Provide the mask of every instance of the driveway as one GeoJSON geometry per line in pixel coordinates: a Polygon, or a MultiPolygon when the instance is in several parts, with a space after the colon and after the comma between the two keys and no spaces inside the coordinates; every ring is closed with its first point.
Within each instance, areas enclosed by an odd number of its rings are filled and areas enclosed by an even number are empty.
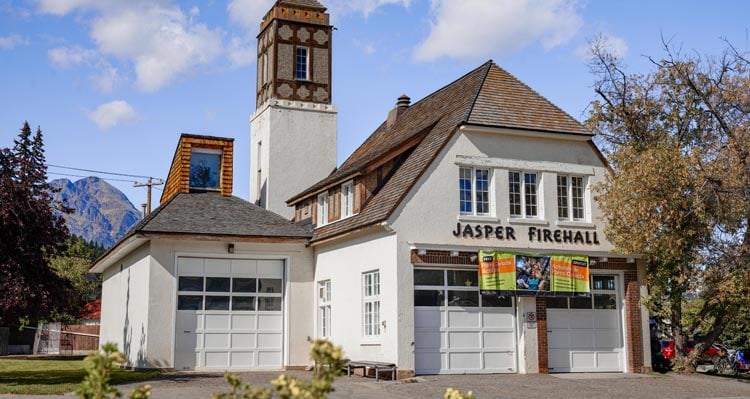
{"type": "MultiPolygon", "coordinates": [[[[442,398],[446,388],[451,387],[464,391],[472,390],[478,398],[549,398],[553,399],[572,398],[660,398],[750,398],[750,380],[697,374],[688,376],[672,374],[661,375],[623,374],[569,374],[537,375],[481,375],[421,376],[411,380],[392,382],[378,382],[358,376],[338,378],[334,385],[336,390],[329,398],[395,399],[404,398],[442,398]]],[[[164,374],[156,380],[151,381],[153,398],[192,398],[209,399],[211,393],[229,389],[221,374],[207,373],[180,372],[164,374]]],[[[267,385],[279,373],[254,372],[250,373],[239,373],[245,382],[267,385]]],[[[308,379],[309,372],[293,371],[286,374],[308,379]]],[[[129,384],[118,387],[125,393],[138,384],[129,384]]],[[[33,396],[6,396],[15,399],[33,396]]]]}

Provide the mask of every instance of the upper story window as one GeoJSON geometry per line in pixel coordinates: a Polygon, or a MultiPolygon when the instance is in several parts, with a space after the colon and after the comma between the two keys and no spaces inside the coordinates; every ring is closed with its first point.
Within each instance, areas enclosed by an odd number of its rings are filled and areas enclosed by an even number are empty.
{"type": "Polygon", "coordinates": [[[510,171],[508,176],[509,180],[509,194],[510,216],[516,218],[538,218],[538,177],[536,173],[514,171],[510,171]]]}
{"type": "Polygon", "coordinates": [[[466,215],[474,215],[485,216],[490,214],[490,194],[489,190],[490,182],[490,174],[488,169],[484,169],[467,167],[461,167],[459,173],[459,191],[460,213],[466,215]]]}
{"type": "Polygon", "coordinates": [[[585,178],[581,176],[575,176],[557,175],[557,198],[558,220],[565,220],[581,221],[585,220],[585,178]]]}
{"type": "Polygon", "coordinates": [[[363,273],[363,313],[364,317],[363,324],[364,337],[375,337],[381,335],[380,322],[380,283],[379,270],[363,273]]]}
{"type": "Polygon", "coordinates": [[[189,184],[191,188],[212,189],[219,189],[220,180],[221,154],[221,150],[196,148],[191,150],[190,165],[189,184]]]}
{"type": "Polygon", "coordinates": [[[353,215],[353,204],[354,200],[353,183],[351,180],[341,185],[341,217],[343,218],[348,217],[353,215]]]}
{"type": "Polygon", "coordinates": [[[324,225],[328,223],[328,194],[329,193],[325,192],[318,195],[317,207],[317,225],[320,226],[324,225]]]}
{"type": "Polygon", "coordinates": [[[295,72],[295,79],[300,80],[309,80],[309,49],[305,47],[296,47],[295,72]]]}

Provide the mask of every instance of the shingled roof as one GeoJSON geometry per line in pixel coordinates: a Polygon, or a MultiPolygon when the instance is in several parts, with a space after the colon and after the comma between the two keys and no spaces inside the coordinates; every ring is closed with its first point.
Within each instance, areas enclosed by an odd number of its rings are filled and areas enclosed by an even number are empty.
{"type": "Polygon", "coordinates": [[[287,201],[292,204],[338,182],[364,173],[367,166],[377,162],[387,155],[391,157],[396,148],[405,151],[413,147],[413,151],[377,194],[373,196],[357,215],[315,229],[312,241],[319,241],[350,231],[372,225],[386,220],[459,127],[466,124],[589,136],[594,136],[576,120],[490,60],[486,63],[453,82],[412,105],[400,115],[393,126],[389,127],[384,122],[334,173],[287,201]],[[420,136],[424,137],[411,147],[404,146],[420,136]]]}
{"type": "Polygon", "coordinates": [[[278,0],[276,4],[282,4],[294,6],[298,6],[307,8],[312,9],[325,11],[326,7],[322,5],[322,4],[315,0],[278,0]]]}
{"type": "Polygon", "coordinates": [[[203,236],[210,237],[265,238],[275,238],[281,240],[306,240],[312,237],[312,226],[292,222],[274,213],[235,196],[226,196],[216,192],[206,192],[204,193],[178,193],[133,227],[109,249],[92,264],[93,269],[132,236],[153,234],[198,237],[203,236]]]}

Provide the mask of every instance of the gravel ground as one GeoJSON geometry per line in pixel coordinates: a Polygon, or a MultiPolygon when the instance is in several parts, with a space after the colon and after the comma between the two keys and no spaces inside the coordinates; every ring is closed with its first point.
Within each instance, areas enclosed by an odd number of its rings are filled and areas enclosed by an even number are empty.
{"type": "MultiPolygon", "coordinates": [[[[625,398],[750,398],[750,380],[699,374],[692,375],[592,374],[569,374],[547,375],[480,375],[422,376],[410,380],[377,382],[373,379],[356,376],[338,378],[334,385],[336,390],[329,398],[395,399],[404,398],[442,398],[446,388],[451,387],[464,391],[472,390],[478,398],[512,398],[516,399],[533,398],[604,398],[608,399],[625,398]]],[[[164,374],[157,379],[149,382],[153,386],[152,397],[157,399],[166,398],[208,399],[211,393],[229,389],[221,374],[190,372],[164,374]]],[[[239,373],[245,382],[265,385],[279,373],[253,372],[249,373],[239,373]]],[[[286,373],[303,378],[309,378],[308,372],[294,371],[286,373]]],[[[125,393],[137,385],[129,384],[118,387],[125,393]]],[[[4,398],[31,398],[35,396],[0,396],[4,398]]]]}

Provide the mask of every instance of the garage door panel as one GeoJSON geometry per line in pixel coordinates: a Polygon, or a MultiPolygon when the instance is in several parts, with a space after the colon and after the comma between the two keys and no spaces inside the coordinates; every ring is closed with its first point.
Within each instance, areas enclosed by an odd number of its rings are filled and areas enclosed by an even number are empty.
{"type": "Polygon", "coordinates": [[[268,277],[272,277],[281,278],[283,271],[283,261],[273,260],[257,260],[257,272],[259,276],[268,277]]]}
{"type": "Polygon", "coordinates": [[[180,274],[183,275],[200,276],[204,274],[204,266],[205,262],[204,259],[198,258],[180,258],[179,262],[180,274]]]}
{"type": "Polygon", "coordinates": [[[230,273],[230,260],[226,259],[217,259],[207,258],[205,261],[207,275],[224,275],[228,276],[230,273]]]}
{"type": "Polygon", "coordinates": [[[231,318],[233,330],[253,330],[257,329],[256,320],[257,315],[253,314],[233,314],[231,318]]]}
{"type": "Polygon", "coordinates": [[[441,322],[441,311],[437,308],[424,309],[416,308],[415,311],[415,325],[424,328],[440,328],[442,323],[441,322]]]}
{"type": "Polygon", "coordinates": [[[235,352],[233,351],[230,355],[230,367],[241,369],[244,368],[246,369],[251,367],[254,363],[254,352],[235,352]]]}
{"type": "Polygon", "coordinates": [[[483,354],[484,364],[485,369],[511,370],[515,368],[515,352],[511,351],[506,352],[486,352],[483,354]]]}
{"type": "Polygon", "coordinates": [[[258,366],[262,368],[277,367],[282,363],[281,355],[281,351],[258,351],[258,366]]]}
{"type": "Polygon", "coordinates": [[[569,322],[570,328],[593,328],[593,319],[592,315],[591,310],[571,310],[568,315],[569,322]]]}
{"type": "Polygon", "coordinates": [[[515,335],[514,331],[484,331],[483,334],[483,348],[502,349],[508,349],[512,350],[514,347],[515,335]]]}
{"type": "Polygon", "coordinates": [[[608,349],[611,350],[619,349],[621,345],[620,346],[619,332],[613,329],[611,330],[597,330],[595,334],[596,346],[601,349],[604,350],[608,349]]]}
{"type": "Polygon", "coordinates": [[[552,334],[548,334],[548,348],[567,348],[571,346],[570,332],[566,330],[559,330],[552,334]]]}
{"type": "Polygon", "coordinates": [[[567,348],[563,349],[554,349],[550,348],[548,351],[548,364],[550,369],[554,371],[567,371],[569,368],[571,363],[570,356],[570,352],[567,348]]]}
{"type": "Polygon", "coordinates": [[[477,352],[448,352],[448,358],[451,370],[477,370],[481,369],[481,353],[477,352]]]}
{"type": "Polygon", "coordinates": [[[259,333],[257,336],[258,343],[258,347],[263,348],[281,348],[282,344],[282,335],[274,333],[259,333]]]}
{"type": "Polygon", "coordinates": [[[437,348],[441,347],[441,333],[435,331],[428,330],[424,331],[415,331],[415,349],[432,348],[437,348]]]}
{"type": "Polygon", "coordinates": [[[448,344],[451,349],[461,349],[468,348],[472,349],[481,347],[480,340],[480,332],[449,332],[448,335],[448,344]]]}
{"type": "Polygon", "coordinates": [[[257,274],[257,260],[248,260],[242,259],[240,260],[232,260],[230,264],[231,272],[232,276],[246,277],[253,276],[257,274]]]}
{"type": "Polygon", "coordinates": [[[571,347],[576,348],[595,348],[594,333],[592,330],[570,330],[570,339],[571,347]]]}
{"type": "Polygon", "coordinates": [[[259,330],[279,330],[282,328],[283,320],[282,315],[270,314],[261,314],[258,316],[259,330]]]}
{"type": "Polygon", "coordinates": [[[594,352],[584,351],[586,352],[573,351],[571,354],[572,369],[591,370],[596,369],[596,357],[594,352]]]}
{"type": "Polygon", "coordinates": [[[618,328],[619,324],[619,316],[617,311],[611,310],[594,310],[593,320],[594,322],[594,328],[601,329],[614,329],[618,328]]]}
{"type": "Polygon", "coordinates": [[[571,320],[567,317],[569,313],[567,310],[552,310],[548,309],[547,312],[548,318],[547,322],[548,324],[548,328],[555,329],[567,329],[571,327],[571,320]]]}
{"type": "Polygon", "coordinates": [[[439,351],[425,352],[421,351],[416,353],[415,354],[415,369],[427,373],[436,373],[440,371],[440,367],[443,363],[441,354],[439,351]]]}
{"type": "Polygon", "coordinates": [[[205,366],[209,368],[225,368],[229,366],[229,353],[225,351],[216,352],[205,351],[205,366]]]}
{"type": "Polygon", "coordinates": [[[484,311],[482,315],[483,321],[483,327],[488,328],[514,328],[514,315],[507,312],[502,312],[484,311]]]}
{"type": "Polygon", "coordinates": [[[230,349],[229,341],[230,343],[229,333],[203,333],[204,339],[204,348],[209,349],[230,349]]]}
{"type": "Polygon", "coordinates": [[[230,314],[205,314],[205,330],[226,330],[230,329],[230,314]]]}
{"type": "Polygon", "coordinates": [[[603,352],[598,352],[597,357],[598,367],[604,369],[619,370],[621,362],[621,352],[609,352],[611,353],[603,352]]]}
{"type": "Polygon", "coordinates": [[[447,310],[447,321],[448,319],[447,328],[480,328],[480,315],[478,311],[452,310],[447,310]]]}
{"type": "Polygon", "coordinates": [[[246,333],[241,333],[233,332],[231,338],[231,345],[233,349],[241,349],[256,348],[256,334],[246,333]]]}

